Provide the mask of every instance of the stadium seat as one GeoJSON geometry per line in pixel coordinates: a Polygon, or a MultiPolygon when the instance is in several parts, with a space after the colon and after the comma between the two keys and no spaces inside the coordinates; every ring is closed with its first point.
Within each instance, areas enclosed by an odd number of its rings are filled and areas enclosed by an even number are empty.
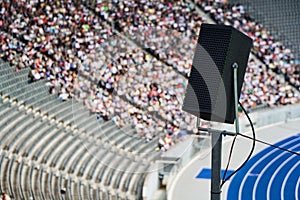
{"type": "Polygon", "coordinates": [[[22,178],[24,175],[23,173],[25,172],[23,171],[25,163],[23,159],[19,165],[17,175],[17,179],[16,183],[18,187],[18,190],[20,195],[20,199],[25,199],[24,188],[24,186],[22,184],[22,178]]]}
{"type": "Polygon", "coordinates": [[[36,134],[46,126],[50,123],[46,121],[39,123],[38,124],[39,120],[34,120],[33,124],[28,125],[24,130],[19,132],[16,137],[16,138],[11,141],[12,143],[10,148],[14,150],[14,153],[20,153],[20,151],[22,151],[24,147],[27,142],[28,139],[32,137],[31,136],[36,134]],[[14,147],[14,143],[16,143],[15,145],[14,147]]]}
{"type": "Polygon", "coordinates": [[[53,163],[52,158],[58,150],[59,152],[61,147],[61,146],[65,146],[62,144],[66,144],[67,141],[68,143],[68,139],[72,140],[73,139],[72,135],[72,131],[68,131],[61,135],[63,136],[60,140],[60,137],[59,137],[54,140],[52,140],[52,143],[50,141],[50,144],[52,144],[54,141],[54,145],[48,145],[50,149],[48,151],[47,147],[46,149],[44,149],[45,154],[41,156],[40,156],[42,160],[41,162],[46,164],[47,163],[53,163]]]}
{"type": "Polygon", "coordinates": [[[45,154],[46,154],[54,148],[56,144],[55,142],[57,142],[62,139],[62,138],[64,135],[64,130],[62,129],[54,129],[55,132],[54,133],[50,135],[50,134],[48,135],[40,141],[39,142],[43,144],[37,145],[35,145],[41,147],[33,151],[34,153],[33,158],[34,158],[39,162],[47,161],[47,158],[45,158],[45,154]]]}
{"type": "Polygon", "coordinates": [[[24,131],[24,127],[29,124],[32,123],[33,118],[33,114],[25,115],[22,114],[25,114],[25,111],[21,111],[21,115],[19,115],[20,117],[12,123],[10,127],[6,129],[6,132],[4,129],[0,130],[4,133],[1,139],[3,141],[1,141],[4,148],[4,149],[9,150],[9,148],[11,145],[11,140],[17,140],[18,138],[18,134],[22,131],[24,131]]]}

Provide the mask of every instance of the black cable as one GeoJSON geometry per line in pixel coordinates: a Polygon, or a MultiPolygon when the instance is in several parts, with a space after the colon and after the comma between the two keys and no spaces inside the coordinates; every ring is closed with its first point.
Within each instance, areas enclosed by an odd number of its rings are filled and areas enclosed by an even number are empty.
{"type": "Polygon", "coordinates": [[[252,155],[254,151],[255,146],[255,142],[258,142],[269,146],[275,148],[288,152],[295,155],[300,156],[300,153],[275,145],[269,143],[258,139],[256,139],[254,127],[252,122],[248,114],[240,102],[239,104],[248,119],[252,129],[253,137],[248,136],[241,133],[237,133],[235,136],[231,146],[229,155],[228,160],[228,162],[223,175],[221,187],[223,186],[226,181],[227,181],[235,174],[248,162],[252,155]],[[229,166],[232,155],[233,149],[237,136],[238,135],[248,139],[251,139],[253,142],[252,148],[250,153],[249,154],[249,155],[243,164],[229,176],[225,179],[229,166]]]}
{"type": "MultiPolygon", "coordinates": [[[[288,152],[295,155],[300,156],[300,153],[286,149],[287,148],[283,148],[279,146],[268,143],[258,139],[255,139],[255,141],[266,145],[270,146],[274,148],[280,149],[280,150],[288,152]]],[[[249,139],[253,140],[251,139],[254,139],[249,136],[239,133],[237,134],[245,138],[249,139]]]]}
{"type": "MultiPolygon", "coordinates": [[[[253,138],[249,137],[250,138],[253,140],[252,147],[250,152],[248,156],[244,162],[231,174],[226,178],[225,177],[228,170],[229,165],[230,161],[231,160],[229,160],[225,171],[224,170],[224,174],[221,185],[220,184],[221,189],[222,187],[225,183],[227,181],[243,167],[250,159],[253,153],[255,148],[256,136],[254,126],[252,121],[247,112],[240,102],[239,101],[239,105],[240,105],[248,120],[250,124],[252,130],[253,138]]],[[[235,138],[232,144],[230,151],[229,159],[230,159],[231,159],[233,148],[236,139],[236,135],[235,138]]],[[[237,135],[240,135],[240,133],[237,133],[237,135]]],[[[238,117],[237,115],[236,117],[238,117]]]]}
{"type": "Polygon", "coordinates": [[[238,134],[237,133],[234,137],[234,138],[231,145],[229,154],[228,159],[228,161],[223,175],[222,180],[223,181],[224,181],[229,167],[229,165],[231,161],[232,154],[234,145],[238,134]]]}

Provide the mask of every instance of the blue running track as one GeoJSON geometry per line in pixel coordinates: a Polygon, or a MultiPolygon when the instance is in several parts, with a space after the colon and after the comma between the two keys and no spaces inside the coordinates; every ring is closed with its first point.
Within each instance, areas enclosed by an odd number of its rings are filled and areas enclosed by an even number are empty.
{"type": "MultiPolygon", "coordinates": [[[[300,200],[300,156],[272,147],[268,147],[263,150],[250,159],[244,167],[231,179],[227,195],[227,200],[300,200]]],[[[297,152],[300,152],[300,134],[284,139],[274,145],[297,152]]]]}

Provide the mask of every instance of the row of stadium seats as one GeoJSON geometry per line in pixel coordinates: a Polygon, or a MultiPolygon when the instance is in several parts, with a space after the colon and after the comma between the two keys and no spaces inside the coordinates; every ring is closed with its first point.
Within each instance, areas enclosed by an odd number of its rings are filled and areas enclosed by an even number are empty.
{"type": "MultiPolygon", "coordinates": [[[[131,126],[120,128],[110,121],[106,122],[97,120],[95,114],[88,117],[89,113],[82,103],[69,101],[63,102],[57,98],[48,100],[56,103],[53,110],[41,109],[45,104],[38,106],[37,102],[48,98],[35,98],[35,101],[30,99],[40,95],[49,96],[46,90],[39,90],[45,87],[45,81],[39,81],[32,83],[26,83],[0,97],[0,118],[1,144],[2,148],[0,158],[1,163],[0,170],[1,176],[0,191],[8,192],[10,196],[19,199],[62,199],[64,194],[70,199],[135,199],[141,195],[142,185],[146,171],[151,164],[151,160],[155,160],[160,154],[154,151],[153,143],[144,143],[131,126]],[[67,115],[74,115],[67,124],[64,120],[67,115]],[[66,194],[60,192],[66,189],[66,194]],[[18,95],[15,91],[19,91],[18,95]]],[[[2,74],[1,78],[6,78],[7,82],[16,82],[20,77],[29,80],[26,73],[22,75],[12,73],[16,76],[11,77],[6,74],[2,74]]],[[[1,71],[13,68],[5,63],[1,62],[1,71]]],[[[14,86],[2,84],[0,92],[14,86]]]]}

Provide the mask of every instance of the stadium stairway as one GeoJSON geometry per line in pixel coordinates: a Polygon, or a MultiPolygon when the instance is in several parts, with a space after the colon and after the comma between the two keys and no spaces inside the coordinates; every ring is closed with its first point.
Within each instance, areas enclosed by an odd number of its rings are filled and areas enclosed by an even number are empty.
{"type": "Polygon", "coordinates": [[[28,76],[29,70],[25,68],[15,73],[15,68],[1,60],[0,65],[0,141],[1,145],[0,156],[0,192],[6,192],[14,199],[75,199],[140,199],[142,195],[142,186],[148,167],[158,158],[160,153],[153,151],[156,145],[156,141],[145,143],[143,138],[139,137],[131,125],[120,128],[110,121],[105,122],[99,120],[87,110],[82,103],[72,100],[63,102],[54,95],[48,95],[49,88],[44,80],[30,83],[28,76]]]}

